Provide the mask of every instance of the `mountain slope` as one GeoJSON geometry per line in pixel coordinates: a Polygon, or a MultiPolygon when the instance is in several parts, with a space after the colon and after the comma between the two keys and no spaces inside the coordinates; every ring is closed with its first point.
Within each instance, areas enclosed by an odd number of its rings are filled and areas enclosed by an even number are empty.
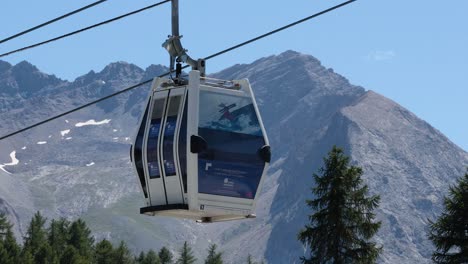
{"type": "MultiPolygon", "coordinates": [[[[135,251],[154,249],[167,246],[174,251],[186,240],[192,243],[200,260],[210,242],[218,243],[228,263],[239,263],[239,257],[251,254],[257,259],[264,258],[270,263],[296,263],[304,253],[302,246],[296,239],[297,232],[306,223],[309,212],[304,201],[311,198],[312,175],[322,164],[322,159],[334,144],[343,147],[354,163],[364,168],[364,178],[371,191],[383,197],[377,216],[384,223],[376,239],[385,247],[380,263],[428,263],[431,247],[425,236],[426,221],[440,213],[443,195],[468,164],[468,154],[456,146],[438,131],[397,104],[376,93],[350,84],[345,78],[322,66],[318,60],[310,56],[290,51],[281,54],[260,59],[248,65],[236,65],[213,75],[217,78],[232,79],[249,78],[257,98],[273,151],[272,163],[257,208],[257,219],[205,225],[171,218],[142,216],[137,213],[144,200],[128,158],[128,150],[138,122],[149,86],[143,86],[133,91],[44,125],[0,143],[0,164],[12,164],[11,155],[13,150],[20,164],[4,166],[5,171],[0,170],[0,210],[6,210],[17,226],[16,232],[20,235],[35,210],[40,210],[48,217],[83,217],[100,239],[105,237],[114,241],[125,239],[135,251]]],[[[41,73],[31,65],[13,66],[0,61],[0,92],[1,116],[0,133],[3,134],[90,101],[166,71],[162,66],[151,66],[145,70],[124,62],[113,63],[100,72],[91,72],[70,83],[41,73]],[[25,71],[15,75],[12,71],[16,67],[25,71]],[[32,80],[17,80],[19,75],[32,80]]]]}

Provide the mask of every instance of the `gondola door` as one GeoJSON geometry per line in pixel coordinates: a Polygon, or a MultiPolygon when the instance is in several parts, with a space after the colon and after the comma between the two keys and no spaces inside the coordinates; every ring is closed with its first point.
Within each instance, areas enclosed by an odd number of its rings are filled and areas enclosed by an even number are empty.
{"type": "Polygon", "coordinates": [[[161,169],[165,186],[168,204],[181,204],[185,203],[184,195],[184,191],[180,166],[178,145],[180,137],[187,136],[185,135],[180,135],[181,125],[183,117],[183,112],[185,93],[185,88],[177,88],[169,90],[164,117],[164,126],[162,127],[160,139],[160,148],[161,169]]]}
{"type": "Polygon", "coordinates": [[[152,96],[149,112],[150,114],[146,124],[144,160],[146,161],[145,172],[147,178],[149,193],[149,206],[167,206],[183,204],[185,203],[183,183],[181,172],[178,144],[179,138],[185,135],[180,135],[182,124],[184,103],[185,99],[185,88],[173,88],[165,90],[160,90],[156,89],[152,96]]]}
{"type": "Polygon", "coordinates": [[[148,185],[148,195],[149,205],[154,206],[163,205],[167,205],[167,196],[162,175],[160,161],[160,151],[159,151],[161,143],[162,121],[164,120],[164,113],[167,103],[168,91],[161,91],[159,92],[154,92],[150,99],[149,117],[146,120],[146,127],[144,139],[143,153],[144,167],[147,185],[148,185]]]}

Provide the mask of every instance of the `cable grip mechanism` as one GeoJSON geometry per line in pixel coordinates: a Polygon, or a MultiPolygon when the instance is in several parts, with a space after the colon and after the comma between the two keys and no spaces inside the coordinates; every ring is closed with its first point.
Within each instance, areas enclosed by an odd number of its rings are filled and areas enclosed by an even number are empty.
{"type": "Polygon", "coordinates": [[[182,36],[170,36],[162,45],[169,53],[171,60],[171,65],[174,65],[174,62],[181,63],[185,63],[191,66],[193,70],[197,70],[200,71],[201,76],[205,76],[205,60],[201,59],[195,60],[190,57],[187,53],[187,50],[183,48],[181,41],[182,36]]]}
{"type": "Polygon", "coordinates": [[[170,58],[170,70],[173,71],[174,69],[174,64],[177,63],[176,72],[176,79],[178,80],[181,74],[181,63],[185,63],[191,66],[193,70],[199,70],[201,76],[205,76],[205,60],[201,59],[195,60],[190,57],[187,53],[187,50],[183,48],[181,41],[182,36],[179,35],[179,5],[178,0],[171,0],[172,10],[172,35],[168,36],[168,39],[161,45],[169,52],[170,58]]]}

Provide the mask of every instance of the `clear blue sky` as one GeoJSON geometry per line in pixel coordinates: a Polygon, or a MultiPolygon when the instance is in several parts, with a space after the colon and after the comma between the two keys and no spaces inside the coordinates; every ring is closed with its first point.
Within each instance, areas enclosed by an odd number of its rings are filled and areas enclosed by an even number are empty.
{"type": "MultiPolygon", "coordinates": [[[[208,62],[208,72],[215,72],[238,63],[249,63],[261,57],[279,53],[290,49],[315,56],[326,66],[345,76],[353,83],[378,92],[396,101],[438,129],[463,149],[468,150],[468,0],[441,1],[359,0],[349,6],[212,60],[208,62]]],[[[52,44],[17,54],[3,59],[14,64],[24,59],[36,65],[44,72],[54,74],[61,78],[71,80],[92,70],[99,71],[110,62],[127,61],[144,68],[151,64],[168,64],[168,55],[160,45],[170,32],[170,4],[160,7],[52,44]]],[[[184,45],[192,57],[204,57],[215,52],[341,2],[333,0],[326,1],[310,0],[291,1],[243,0],[231,1],[209,0],[180,0],[181,30],[184,45]]],[[[48,0],[36,1],[17,0],[2,2],[0,39],[96,0],[78,0],[70,1],[48,0]]],[[[0,45],[1,53],[80,28],[156,2],[147,0],[132,1],[124,0],[110,0],[104,4],[28,35],[0,45]]]]}

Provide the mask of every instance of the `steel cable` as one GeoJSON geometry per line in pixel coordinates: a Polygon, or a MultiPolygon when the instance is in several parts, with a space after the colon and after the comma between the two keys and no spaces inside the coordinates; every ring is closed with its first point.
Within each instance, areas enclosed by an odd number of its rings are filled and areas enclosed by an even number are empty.
{"type": "Polygon", "coordinates": [[[81,12],[92,7],[100,4],[107,1],[108,0],[100,0],[73,11],[53,19],[23,31],[19,33],[13,35],[4,39],[0,40],[0,44],[8,41],[28,33],[58,21],[63,19],[74,14],[81,12]]]}
{"type": "Polygon", "coordinates": [[[0,54],[0,58],[3,57],[16,53],[33,48],[44,45],[45,44],[56,41],[67,37],[78,34],[91,29],[113,22],[121,19],[141,12],[155,7],[160,5],[172,1],[170,0],[164,0],[166,1],[159,2],[155,4],[139,9],[125,14],[105,21],[80,29],[60,36],[44,41],[34,44],[21,48],[6,53],[0,54]]]}
{"type": "MultiPolygon", "coordinates": [[[[335,6],[310,16],[287,25],[264,34],[221,51],[206,57],[203,59],[208,60],[243,46],[268,36],[296,25],[334,10],[349,4],[358,0],[351,0],[335,6]]],[[[153,79],[153,78],[139,83],[127,88],[91,102],[76,108],[55,116],[42,121],[24,128],[11,133],[4,136],[0,137],[0,140],[2,140],[38,126],[56,119],[77,111],[113,97],[118,95],[129,91],[139,87],[142,85],[150,83],[153,79]]],[[[159,77],[167,76],[173,72],[170,71],[158,76],[159,77]]],[[[187,65],[181,68],[184,69],[190,67],[187,65]]]]}

